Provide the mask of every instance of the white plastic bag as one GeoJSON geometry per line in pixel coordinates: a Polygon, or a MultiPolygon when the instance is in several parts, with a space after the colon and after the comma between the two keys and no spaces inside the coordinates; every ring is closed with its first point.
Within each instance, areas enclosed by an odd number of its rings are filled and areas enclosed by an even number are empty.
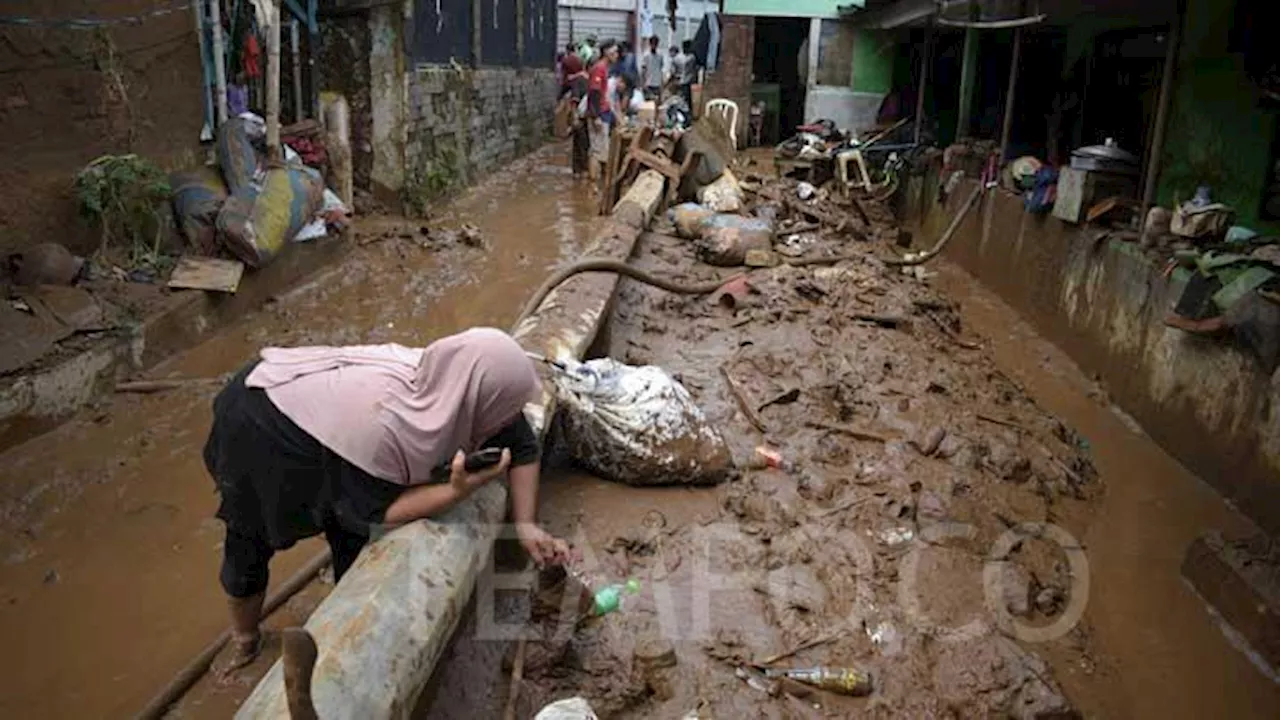
{"type": "Polygon", "coordinates": [[[535,720],[597,720],[597,716],[586,700],[580,697],[574,697],[554,702],[542,708],[535,716],[535,720]]]}
{"type": "Polygon", "coordinates": [[[721,434],[709,424],[685,388],[662,369],[655,366],[632,367],[605,357],[583,363],[565,361],[565,368],[551,374],[560,405],[557,417],[563,432],[563,438],[574,458],[601,477],[632,485],[707,485],[727,480],[733,469],[731,454],[721,434]]]}

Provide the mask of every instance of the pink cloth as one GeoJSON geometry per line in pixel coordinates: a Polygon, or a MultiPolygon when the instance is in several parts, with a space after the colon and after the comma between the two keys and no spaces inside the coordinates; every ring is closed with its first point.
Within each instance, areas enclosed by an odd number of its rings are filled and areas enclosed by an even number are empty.
{"type": "Polygon", "coordinates": [[[435,341],[422,350],[395,345],[333,347],[267,348],[261,352],[262,361],[246,379],[246,386],[263,388],[277,408],[307,433],[351,463],[374,476],[400,485],[427,482],[432,469],[461,449],[468,452],[512,422],[540,388],[533,363],[511,336],[494,328],[476,328],[435,341]]]}

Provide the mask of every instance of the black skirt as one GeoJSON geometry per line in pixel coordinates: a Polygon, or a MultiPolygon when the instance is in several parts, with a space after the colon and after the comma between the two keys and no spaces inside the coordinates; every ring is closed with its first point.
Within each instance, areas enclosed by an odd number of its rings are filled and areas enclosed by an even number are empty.
{"type": "MultiPolygon", "coordinates": [[[[295,424],[274,405],[263,389],[246,387],[245,379],[257,364],[257,360],[238,372],[213,401],[214,423],[204,449],[203,458],[222,498],[216,515],[237,533],[262,540],[278,551],[290,547],[300,540],[334,528],[368,537],[375,528],[383,525],[387,508],[409,487],[377,478],[345,460],[295,424]]],[[[515,420],[480,446],[510,448],[513,467],[539,462],[539,440],[522,413],[515,420]]],[[[442,481],[448,481],[447,467],[434,474],[442,481]]]]}
{"type": "Polygon", "coordinates": [[[213,401],[213,426],[203,452],[204,461],[222,498],[216,515],[238,534],[262,539],[277,551],[290,547],[298,541],[333,527],[368,537],[373,526],[382,523],[387,508],[407,487],[383,480],[357,468],[312,437],[276,408],[263,389],[246,387],[245,379],[258,362],[254,362],[237,373],[213,401]]]}

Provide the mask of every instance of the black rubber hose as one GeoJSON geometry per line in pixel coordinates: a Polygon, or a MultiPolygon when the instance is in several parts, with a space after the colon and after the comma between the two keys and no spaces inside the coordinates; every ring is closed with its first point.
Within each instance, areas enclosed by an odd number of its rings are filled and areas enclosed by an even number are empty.
{"type": "Polygon", "coordinates": [[[944,249],[959,227],[964,218],[983,193],[985,188],[980,184],[969,197],[948,226],[939,240],[934,247],[920,255],[910,258],[886,258],[882,260],[886,265],[895,266],[911,266],[924,264],[935,257],[944,249]]]}
{"type": "Polygon", "coordinates": [[[553,290],[572,276],[585,272],[612,272],[673,293],[691,295],[700,295],[714,292],[738,274],[732,275],[722,279],[692,284],[684,284],[662,278],[618,260],[599,258],[589,258],[572,264],[559,270],[551,275],[539,286],[521,311],[514,325],[518,325],[535,312],[549,294],[553,290]]]}

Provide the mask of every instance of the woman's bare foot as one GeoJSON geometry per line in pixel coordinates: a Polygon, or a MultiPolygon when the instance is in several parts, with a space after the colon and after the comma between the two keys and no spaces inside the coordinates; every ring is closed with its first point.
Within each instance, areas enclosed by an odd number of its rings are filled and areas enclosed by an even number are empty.
{"type": "Polygon", "coordinates": [[[307,631],[301,628],[288,628],[282,632],[282,654],[287,705],[291,720],[318,720],[311,696],[311,683],[318,652],[314,639],[307,631]]]}
{"type": "Polygon", "coordinates": [[[236,671],[251,664],[261,653],[263,646],[263,634],[259,631],[248,635],[233,633],[228,645],[231,649],[231,654],[216,670],[218,677],[225,679],[236,671]]]}

